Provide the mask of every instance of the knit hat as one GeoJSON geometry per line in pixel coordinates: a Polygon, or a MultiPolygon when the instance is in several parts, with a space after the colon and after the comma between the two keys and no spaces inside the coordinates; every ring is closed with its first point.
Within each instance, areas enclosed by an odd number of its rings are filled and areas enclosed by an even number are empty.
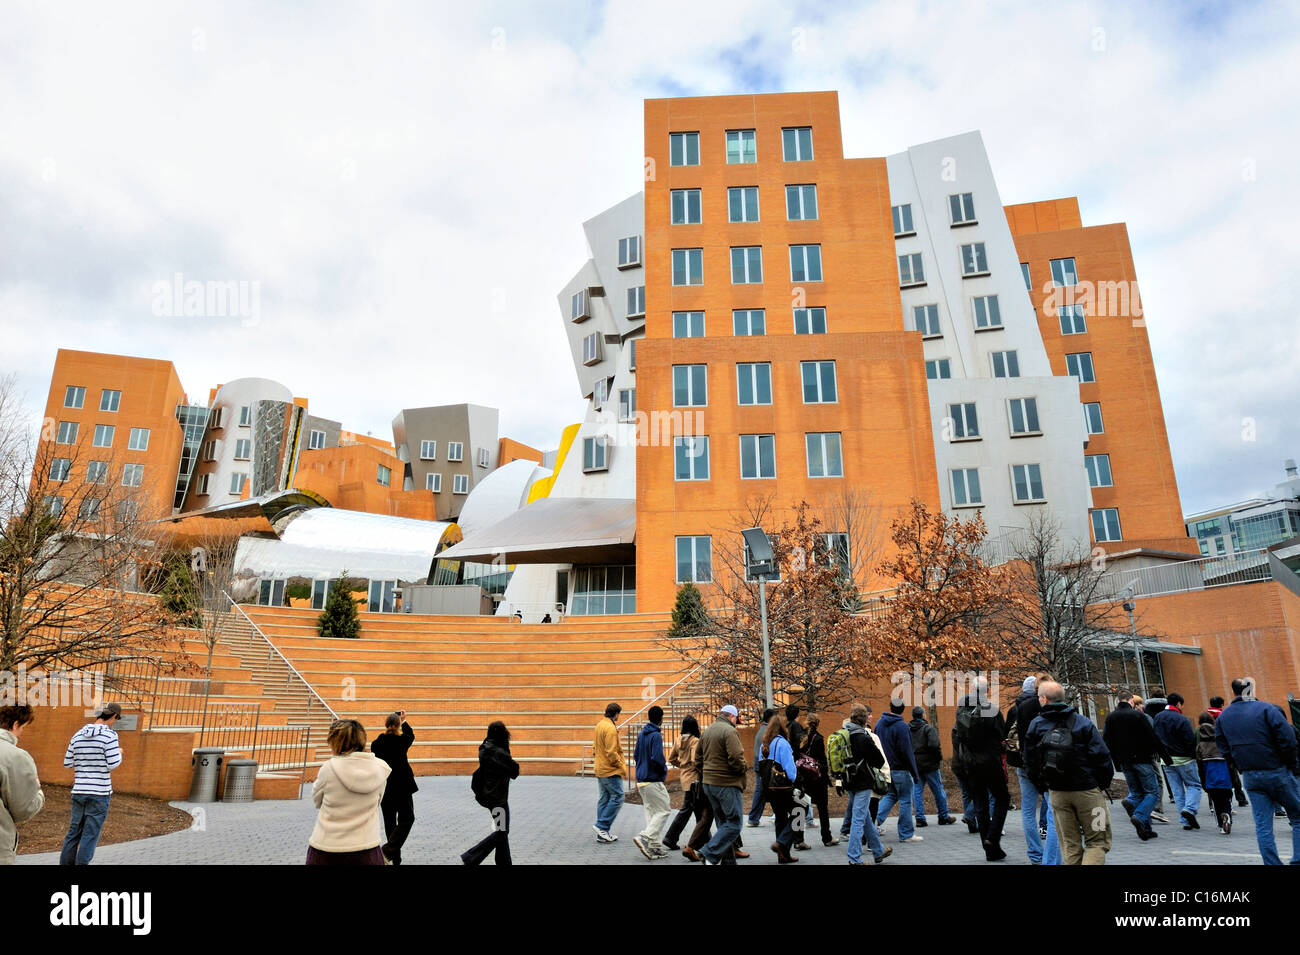
{"type": "Polygon", "coordinates": [[[1022,684],[1022,691],[1029,691],[1035,689],[1037,684],[1036,677],[1031,675],[1031,676],[1026,677],[1022,684]]]}

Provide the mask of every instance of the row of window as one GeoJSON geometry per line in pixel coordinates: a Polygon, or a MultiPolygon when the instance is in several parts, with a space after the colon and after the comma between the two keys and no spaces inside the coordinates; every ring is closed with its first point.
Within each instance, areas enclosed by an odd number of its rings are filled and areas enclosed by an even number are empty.
{"type": "MultiPolygon", "coordinates": [[[[805,404],[837,403],[838,399],[836,364],[835,360],[800,361],[800,372],[803,400],[805,404]]],[[[737,400],[740,405],[772,405],[772,385],[771,362],[737,363],[737,400]]],[[[703,364],[673,365],[673,407],[702,407],[708,405],[707,382],[707,365],[703,364]]]]}
{"type": "MultiPolygon", "coordinates": [[[[821,251],[820,244],[789,245],[789,258],[790,278],[792,282],[823,282],[821,251]]],[[[758,284],[763,282],[762,246],[730,247],[731,278],[732,284],[758,284]]],[[[671,250],[672,276],[672,286],[696,286],[704,284],[703,271],[703,248],[688,248],[671,250]]]]}
{"type": "MultiPolygon", "coordinates": [[[[53,458],[50,465],[49,478],[52,482],[65,482],[71,479],[72,460],[68,458],[53,458]]],[[[92,460],[87,463],[86,483],[95,484],[105,484],[108,478],[109,462],[92,460]]],[[[121,485],[127,487],[139,487],[142,483],[144,471],[144,464],[124,464],[122,474],[121,485]]]]}
{"type": "MultiPolygon", "coordinates": [[[[724,140],[726,164],[751,164],[757,162],[757,138],[755,129],[726,130],[724,140]]],[[[670,132],[670,166],[700,166],[700,135],[698,131],[670,132]]],[[[782,129],[782,151],[783,161],[790,162],[809,161],[813,159],[812,133],[811,127],[787,127],[782,129]]]]}
{"type": "MultiPolygon", "coordinates": [[[[712,536],[677,536],[675,540],[676,574],[677,583],[712,583],[712,536]]],[[[847,570],[849,563],[849,536],[844,533],[827,533],[823,535],[825,541],[827,559],[847,570]]],[[[743,544],[744,558],[747,576],[752,563],[748,546],[743,544]]]]}
{"type": "MultiPolygon", "coordinates": [[[[727,186],[727,214],[729,223],[754,223],[760,221],[759,186],[727,186]]],[[[785,206],[787,221],[809,221],[818,219],[817,184],[802,183],[785,185],[785,206]]],[[[701,188],[670,189],[670,225],[702,225],[703,192],[701,188]]]]}
{"type": "MultiPolygon", "coordinates": [[[[228,491],[231,495],[237,496],[241,495],[248,480],[248,474],[244,472],[233,472],[230,476],[228,491]]],[[[211,472],[197,476],[195,492],[197,496],[208,496],[211,491],[211,472]]]]}
{"type": "MultiPolygon", "coordinates": [[[[86,388],[82,386],[66,386],[64,407],[71,409],[83,409],[85,400],[86,388]]],[[[121,390],[102,389],[99,410],[103,412],[118,412],[120,406],[121,390]]]]}
{"type": "MultiPolygon", "coordinates": [[[[82,498],[78,511],[80,520],[96,520],[101,516],[103,500],[87,496],[82,498]]],[[[135,500],[126,500],[118,502],[116,510],[118,523],[128,523],[135,520],[139,512],[139,502],[135,500]]],[[[47,512],[56,517],[63,515],[65,508],[65,498],[57,495],[45,496],[44,502],[47,512]]]]}
{"type": "MultiPolygon", "coordinates": [[[[996,378],[1013,378],[1020,377],[1017,350],[990,352],[990,364],[992,376],[996,378]]],[[[1095,372],[1091,352],[1066,354],[1067,372],[1081,383],[1091,383],[1096,381],[1095,372]]],[[[926,359],[925,365],[927,380],[951,379],[951,359],[945,358],[926,359]]]]}
{"type": "MultiPolygon", "coordinates": [[[[450,462],[459,462],[463,460],[464,447],[462,442],[447,441],[446,446],[446,460],[450,462]]],[[[437,460],[437,440],[422,440],[420,446],[420,460],[437,460]]],[[[482,447],[479,451],[478,465],[485,468],[488,463],[488,449],[482,447]]]]}
{"type": "MultiPolygon", "coordinates": [[[[838,478],[844,476],[841,433],[806,433],[805,438],[806,472],[809,478],[838,478]]],[[[707,435],[674,438],[674,478],[678,481],[705,481],[711,479],[710,440],[707,435]]],[[[772,479],[776,477],[775,434],[749,434],[739,436],[740,477],[744,479],[772,479]]],[[[583,471],[590,472],[607,470],[610,450],[608,441],[603,435],[583,439],[583,471]]]]}
{"type": "MultiPolygon", "coordinates": [[[[762,336],[766,334],[766,317],[764,309],[732,309],[732,330],[736,337],[762,336]]],[[[699,338],[706,336],[706,313],[702,311],[681,311],[672,313],[673,338],[699,338]]],[[[795,334],[825,334],[827,330],[826,309],[822,307],[793,308],[793,325],[795,334]]]]}
{"type": "MultiPolygon", "coordinates": [[[[976,403],[972,402],[952,403],[947,406],[947,416],[950,440],[959,441],[979,440],[981,436],[976,403]]],[[[1008,398],[1008,413],[1012,437],[1041,434],[1035,397],[1008,398]]],[[[1090,402],[1082,404],[1087,434],[1092,435],[1104,433],[1100,402],[1090,402]]]]}
{"type": "MultiPolygon", "coordinates": [[[[465,474],[453,474],[453,493],[460,495],[468,494],[468,485],[469,477],[465,474]]],[[[426,489],[435,493],[442,493],[442,473],[426,473],[426,489]]]]}
{"type": "MultiPolygon", "coordinates": [[[[950,194],[948,198],[951,226],[958,227],[973,225],[978,222],[975,212],[972,193],[950,194]]],[[[915,235],[915,229],[911,203],[891,207],[895,238],[915,235]]]]}
{"type": "MultiPolygon", "coordinates": [[[[79,436],[79,422],[60,421],[55,443],[64,444],[76,444],[79,436]]],[[[96,424],[92,443],[94,447],[112,448],[115,437],[116,426],[96,424]]],[[[128,450],[144,451],[148,449],[150,429],[144,428],[130,428],[128,443],[128,450]]]]}
{"type": "MultiPolygon", "coordinates": [[[[970,278],[986,276],[990,274],[985,243],[980,242],[959,245],[960,268],[963,278],[970,278]]],[[[921,252],[899,254],[898,259],[899,283],[902,288],[914,287],[927,284],[921,252]]]]}

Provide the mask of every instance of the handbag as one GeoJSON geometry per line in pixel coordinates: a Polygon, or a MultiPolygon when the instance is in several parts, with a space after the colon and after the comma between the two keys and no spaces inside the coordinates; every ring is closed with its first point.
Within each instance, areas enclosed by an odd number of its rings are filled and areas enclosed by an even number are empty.
{"type": "Polygon", "coordinates": [[[776,791],[787,791],[793,789],[794,783],[777,762],[769,757],[761,761],[760,766],[763,776],[764,785],[767,790],[776,791]]]}
{"type": "Polygon", "coordinates": [[[815,758],[806,753],[796,760],[796,768],[800,776],[812,781],[819,781],[821,778],[821,769],[815,758]]]}

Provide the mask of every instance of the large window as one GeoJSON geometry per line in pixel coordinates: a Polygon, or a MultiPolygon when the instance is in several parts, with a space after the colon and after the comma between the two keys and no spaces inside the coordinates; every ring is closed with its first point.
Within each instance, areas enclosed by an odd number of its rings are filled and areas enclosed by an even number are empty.
{"type": "Polygon", "coordinates": [[[129,487],[141,487],[143,479],[144,464],[125,464],[123,467],[122,486],[129,487]]]}
{"type": "Polygon", "coordinates": [[[794,330],[796,334],[825,334],[827,330],[826,311],[825,307],[814,307],[812,308],[795,308],[793,312],[794,330]]]}
{"type": "Polygon", "coordinates": [[[963,277],[969,277],[988,274],[987,256],[984,243],[978,242],[960,246],[962,271],[963,277]]]}
{"type": "Polygon", "coordinates": [[[1096,381],[1091,353],[1074,353],[1066,355],[1067,373],[1074,376],[1082,383],[1088,383],[1096,381]]]}
{"type": "Polygon", "coordinates": [[[910,253],[898,256],[900,286],[905,287],[925,284],[921,253],[910,253]]]}
{"type": "Polygon", "coordinates": [[[677,583],[691,582],[700,583],[712,582],[711,547],[711,536],[678,536],[676,542],[677,583]]]}
{"type": "Polygon", "coordinates": [[[742,363],[737,365],[738,405],[768,405],[772,403],[771,369],[770,363],[742,363]]]}
{"type": "Polygon", "coordinates": [[[596,436],[583,438],[583,472],[607,471],[607,443],[604,436],[596,436]]]}
{"type": "Polygon", "coordinates": [[[951,194],[949,198],[951,222],[954,226],[975,224],[976,220],[972,193],[951,194]]]}
{"type": "Polygon", "coordinates": [[[980,437],[976,406],[975,402],[948,404],[948,417],[952,422],[952,440],[972,440],[980,437]]]}
{"type": "Polygon", "coordinates": [[[96,484],[102,484],[106,483],[108,471],[108,462],[91,460],[88,464],[87,469],[87,483],[96,484]]]}
{"type": "Polygon", "coordinates": [[[926,375],[927,379],[934,380],[951,378],[951,366],[950,359],[946,358],[934,359],[925,361],[926,375]]]}
{"type": "Polygon", "coordinates": [[[997,328],[1003,328],[997,294],[985,296],[978,296],[973,298],[973,307],[975,326],[977,330],[997,328]]]}
{"type": "Polygon", "coordinates": [[[702,276],[702,249],[673,249],[671,253],[672,267],[672,285],[677,286],[702,285],[703,281],[702,276]]]}
{"type": "Polygon", "coordinates": [[[572,584],[568,612],[570,616],[631,614],[636,612],[636,581],[634,565],[612,565],[608,566],[577,566],[573,568],[572,584]]]}
{"type": "Polygon", "coordinates": [[[101,393],[100,411],[105,412],[117,412],[120,406],[121,390],[104,389],[101,393]]]}
{"type": "Polygon", "coordinates": [[[76,422],[60,422],[56,438],[56,443],[67,444],[75,444],[79,433],[79,424],[76,422]]]}
{"type": "Polygon", "coordinates": [[[702,220],[701,205],[701,189],[677,189],[670,192],[671,224],[675,225],[688,224],[700,224],[702,220]]]}
{"type": "Polygon", "coordinates": [[[64,407],[74,409],[83,409],[86,390],[83,386],[66,386],[65,395],[64,407]]]}
{"type": "Polygon", "coordinates": [[[627,318],[644,316],[645,312],[645,286],[635,286],[627,289],[627,318]]]}
{"type": "Polygon", "coordinates": [[[974,506],[983,504],[977,467],[967,469],[952,469],[951,474],[952,502],[954,507],[974,506]]]}
{"type": "Polygon", "coordinates": [[[728,192],[728,208],[729,222],[735,223],[754,222],[759,222],[759,196],[757,187],[729,187],[728,192]]]}
{"type": "Polygon", "coordinates": [[[803,184],[801,185],[786,185],[787,218],[792,221],[813,220],[818,219],[816,184],[803,184]]]}
{"type": "Polygon", "coordinates": [[[747,164],[756,163],[756,132],[752,129],[744,130],[730,130],[726,132],[726,164],[747,164]]]}
{"type": "Polygon", "coordinates": [[[690,437],[675,437],[674,445],[675,481],[697,481],[709,479],[709,441],[707,436],[692,436],[690,437]]]}
{"type": "Polygon", "coordinates": [[[620,239],[618,246],[618,267],[624,269],[641,265],[640,236],[632,236],[620,239]]]}
{"type": "Polygon", "coordinates": [[[775,454],[775,436],[771,434],[762,434],[758,435],[740,435],[741,477],[744,479],[771,479],[776,477],[775,454]]]}
{"type": "Polygon", "coordinates": [[[808,245],[791,245],[790,251],[791,280],[795,282],[821,282],[823,278],[822,274],[821,247],[818,243],[808,245]]]}
{"type": "Polygon", "coordinates": [[[1072,286],[1077,285],[1078,281],[1074,257],[1055,259],[1050,261],[1051,274],[1055,286],[1072,286]]]}
{"type": "Polygon", "coordinates": [[[1020,376],[1017,352],[1013,350],[993,352],[990,354],[993,378],[1015,378],[1020,376]]]}
{"type": "Polygon", "coordinates": [[[1033,435],[1041,433],[1035,397],[1024,397],[1010,399],[1008,403],[1010,419],[1010,432],[1012,436],[1033,435]]]}
{"type": "Polygon", "coordinates": [[[1013,500],[1017,503],[1031,503],[1045,501],[1041,473],[1039,464],[1021,464],[1011,466],[1012,478],[1013,500]]]}
{"type": "Polygon", "coordinates": [[[757,246],[735,247],[730,248],[731,258],[731,280],[733,284],[757,284],[762,283],[762,264],[761,247],[757,246]]]}
{"type": "Polygon", "coordinates": [[[235,445],[234,460],[248,460],[251,456],[251,439],[241,438],[236,440],[235,445]]]}
{"type": "Polygon", "coordinates": [[[422,440],[420,444],[420,460],[436,460],[437,452],[437,440],[422,440]]]}
{"type": "Polygon", "coordinates": [[[93,447],[110,448],[113,444],[115,432],[115,427],[108,425],[96,425],[93,440],[93,447]]]}
{"type": "Polygon", "coordinates": [[[757,336],[765,335],[765,313],[763,309],[735,309],[733,313],[733,334],[738,337],[757,336]]]}
{"type": "Polygon", "coordinates": [[[813,160],[812,135],[811,127],[782,128],[783,158],[785,162],[804,161],[809,161],[813,160]]]}
{"type": "Polygon", "coordinates": [[[707,405],[707,395],[706,378],[707,366],[702,363],[692,365],[673,365],[673,391],[675,407],[694,407],[707,405]]]}
{"type": "Polygon", "coordinates": [[[1087,332],[1085,309],[1081,303],[1059,308],[1058,313],[1062,335],[1082,334],[1087,332]]]}
{"type": "Polygon", "coordinates": [[[804,403],[835,403],[837,399],[836,367],[834,361],[809,361],[801,363],[801,374],[804,403]]]}
{"type": "Polygon", "coordinates": [[[1121,541],[1122,537],[1117,508],[1101,508],[1090,511],[1094,540],[1100,542],[1121,541]]]}
{"type": "Polygon", "coordinates": [[[468,475],[464,474],[455,474],[453,477],[453,493],[457,495],[463,495],[468,494],[468,475]]]}
{"type": "Polygon", "coordinates": [[[1113,486],[1113,481],[1108,453],[1098,455],[1085,455],[1085,463],[1089,479],[1090,487],[1096,488],[1113,486]]]}
{"type": "Polygon", "coordinates": [[[435,493],[440,493],[442,489],[442,473],[431,472],[426,475],[426,489],[435,493]]]}
{"type": "Polygon", "coordinates": [[[705,313],[701,311],[679,311],[672,313],[673,323],[673,338],[681,338],[705,337],[705,313]]]}
{"type": "Polygon", "coordinates": [[[910,204],[902,204],[892,207],[892,211],[894,232],[896,237],[914,234],[915,230],[913,224],[912,209],[910,204]]]}
{"type": "Polygon", "coordinates": [[[941,337],[941,331],[938,308],[937,304],[915,305],[913,309],[913,326],[915,330],[921,332],[923,337],[930,338],[941,337]]]}
{"type": "Polygon", "coordinates": [[[49,476],[52,482],[64,482],[69,479],[71,464],[71,459],[67,458],[55,458],[51,460],[49,476]]]}
{"type": "Polygon", "coordinates": [[[670,134],[670,166],[696,166],[700,164],[699,153],[699,132],[679,132],[670,134]]]}
{"type": "Polygon", "coordinates": [[[841,447],[841,435],[837,433],[808,433],[806,437],[808,476],[812,478],[831,477],[843,477],[843,470],[841,447]]]}
{"type": "Polygon", "coordinates": [[[1086,428],[1089,435],[1100,434],[1104,434],[1104,428],[1100,403],[1096,402],[1083,403],[1086,428]]]}
{"type": "Polygon", "coordinates": [[[447,460],[451,462],[459,462],[463,460],[463,442],[449,442],[447,444],[447,460]]]}

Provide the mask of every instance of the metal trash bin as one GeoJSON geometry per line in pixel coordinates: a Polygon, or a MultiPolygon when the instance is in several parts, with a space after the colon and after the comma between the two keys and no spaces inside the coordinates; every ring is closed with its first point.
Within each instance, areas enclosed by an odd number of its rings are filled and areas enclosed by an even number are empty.
{"type": "Polygon", "coordinates": [[[217,798],[217,791],[224,754],[224,748],[195,748],[192,760],[193,771],[192,784],[189,801],[199,803],[215,802],[217,798]]]}
{"type": "Polygon", "coordinates": [[[227,803],[242,802],[252,802],[254,798],[254,786],[258,763],[251,759],[231,759],[227,763],[226,775],[222,801],[227,803]]]}

